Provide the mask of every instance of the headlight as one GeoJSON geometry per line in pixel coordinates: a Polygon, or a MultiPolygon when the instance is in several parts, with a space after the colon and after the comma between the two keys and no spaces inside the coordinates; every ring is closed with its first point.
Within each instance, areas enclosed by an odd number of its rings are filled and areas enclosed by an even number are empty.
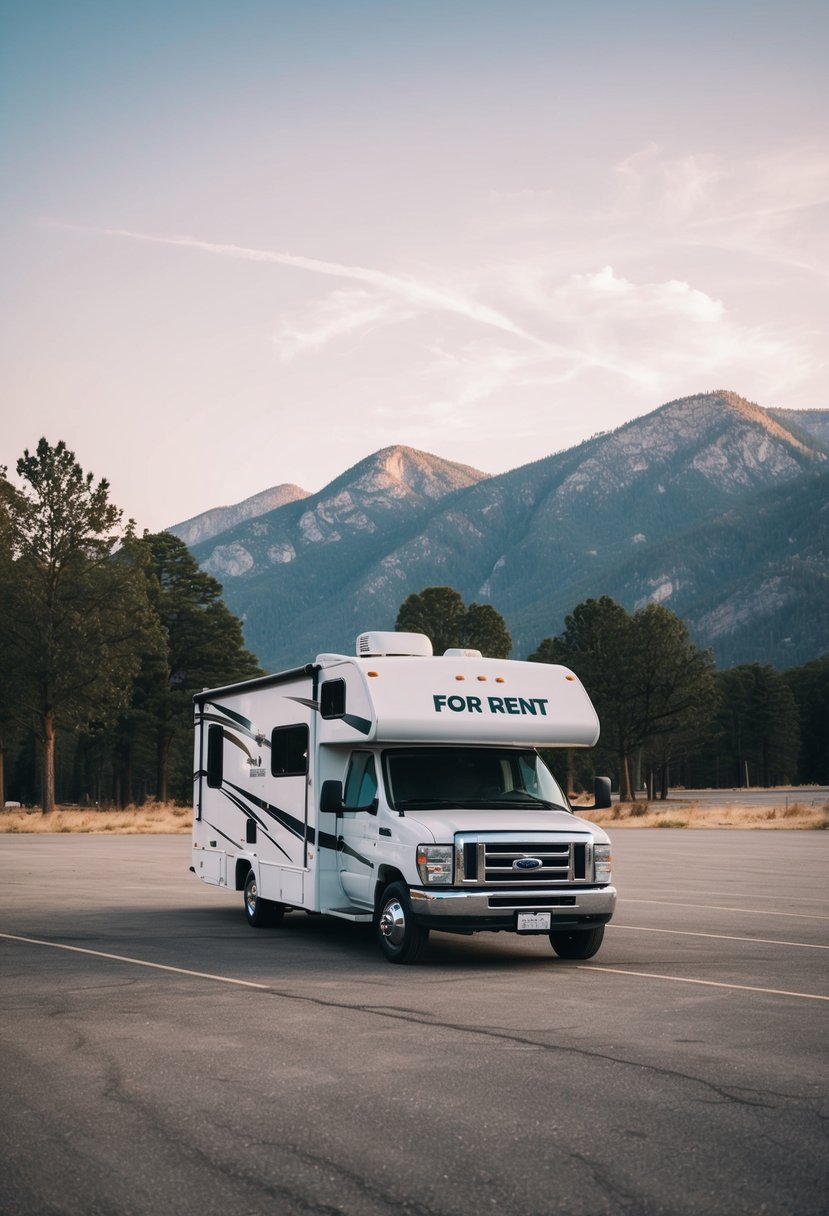
{"type": "Polygon", "coordinates": [[[424,885],[451,885],[453,881],[453,872],[454,850],[452,845],[422,845],[417,848],[416,858],[419,874],[424,885]]]}
{"type": "Polygon", "coordinates": [[[596,882],[603,883],[609,883],[611,878],[611,846],[608,844],[594,844],[594,877],[596,882]]]}

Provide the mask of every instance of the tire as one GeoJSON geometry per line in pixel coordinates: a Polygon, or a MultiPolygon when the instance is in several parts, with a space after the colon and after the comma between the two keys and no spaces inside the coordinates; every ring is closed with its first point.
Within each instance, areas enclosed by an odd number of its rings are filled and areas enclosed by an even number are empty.
{"type": "Polygon", "coordinates": [[[549,933],[550,942],[556,954],[561,958],[585,960],[594,956],[602,944],[604,933],[604,924],[594,928],[585,930],[554,930],[549,933]]]}
{"type": "Polygon", "coordinates": [[[375,921],[378,942],[382,953],[388,961],[400,964],[409,964],[417,962],[428,940],[429,930],[414,923],[407,887],[402,883],[396,882],[389,885],[383,893],[375,921]]]}
{"type": "Polygon", "coordinates": [[[249,925],[255,928],[271,927],[280,923],[284,915],[285,907],[281,903],[265,900],[258,896],[255,872],[251,868],[246,879],[244,889],[244,909],[246,918],[249,925]]]}

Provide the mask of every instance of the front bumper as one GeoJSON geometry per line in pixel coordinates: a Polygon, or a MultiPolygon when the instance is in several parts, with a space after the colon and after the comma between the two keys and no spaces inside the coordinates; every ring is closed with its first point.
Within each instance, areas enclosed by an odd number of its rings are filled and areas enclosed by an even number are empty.
{"type": "Polygon", "coordinates": [[[484,890],[433,889],[413,888],[409,892],[413,917],[417,923],[439,930],[465,932],[488,930],[515,930],[518,912],[550,912],[552,928],[588,928],[606,923],[612,918],[616,901],[616,889],[609,885],[604,887],[562,888],[553,891],[548,888],[491,888],[484,890]]]}

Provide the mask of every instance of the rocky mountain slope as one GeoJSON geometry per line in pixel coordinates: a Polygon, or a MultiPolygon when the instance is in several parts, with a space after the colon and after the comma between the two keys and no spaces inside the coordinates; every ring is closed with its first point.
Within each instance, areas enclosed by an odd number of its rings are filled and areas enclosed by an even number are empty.
{"type": "Polygon", "coordinates": [[[803,410],[787,409],[771,409],[767,412],[794,433],[799,433],[810,441],[816,440],[829,451],[829,409],[807,409],[803,410]]]}
{"type": "Polygon", "coordinates": [[[526,655],[543,637],[560,631],[565,614],[588,595],[612,594],[629,608],[653,598],[687,618],[699,643],[713,646],[720,665],[755,658],[790,666],[829,649],[829,635],[813,599],[829,600],[829,561],[825,535],[828,455],[820,439],[799,421],[787,426],[787,411],[768,412],[727,391],[685,398],[569,450],[494,478],[406,448],[389,448],[354,467],[320,493],[241,524],[194,549],[197,559],[224,583],[226,602],[244,619],[247,641],[270,670],[304,661],[321,650],[351,649],[360,629],[391,628],[403,597],[428,585],[450,583],[468,600],[489,601],[507,618],[517,655],[526,655]],[[793,634],[786,622],[801,618],[814,624],[793,634]]]}
{"type": "Polygon", "coordinates": [[[190,548],[224,532],[245,520],[256,518],[291,502],[308,497],[308,492],[293,484],[282,484],[258,493],[235,505],[211,509],[181,523],[170,526],[166,530],[178,537],[190,548]]]}

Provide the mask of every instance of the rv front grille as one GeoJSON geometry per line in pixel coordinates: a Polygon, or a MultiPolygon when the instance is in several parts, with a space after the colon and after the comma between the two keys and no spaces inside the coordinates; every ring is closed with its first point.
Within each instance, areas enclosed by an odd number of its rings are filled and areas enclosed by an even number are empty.
{"type": "Polygon", "coordinates": [[[456,839],[457,871],[460,885],[492,886],[524,888],[590,881],[592,877],[592,842],[584,838],[572,839],[560,833],[541,833],[517,836],[506,833],[461,834],[456,839]]]}

